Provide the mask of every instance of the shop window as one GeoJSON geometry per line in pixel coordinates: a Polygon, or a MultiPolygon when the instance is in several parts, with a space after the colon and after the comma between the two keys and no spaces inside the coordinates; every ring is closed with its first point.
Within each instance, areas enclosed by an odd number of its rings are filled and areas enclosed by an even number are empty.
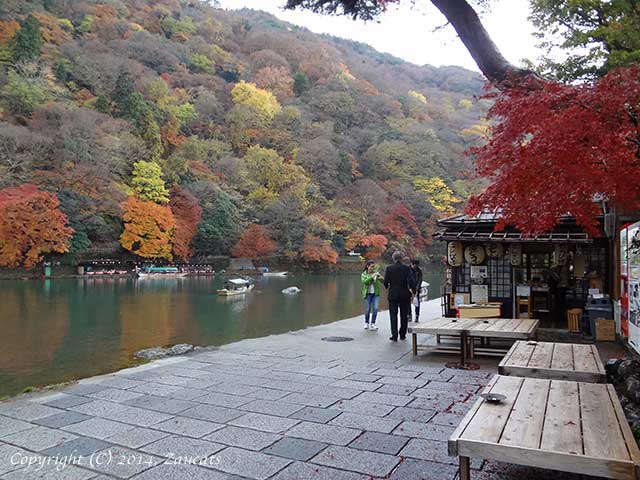
{"type": "Polygon", "coordinates": [[[511,267],[510,258],[506,256],[502,257],[496,258],[488,258],[489,292],[489,296],[493,298],[510,298],[512,294],[511,267]]]}

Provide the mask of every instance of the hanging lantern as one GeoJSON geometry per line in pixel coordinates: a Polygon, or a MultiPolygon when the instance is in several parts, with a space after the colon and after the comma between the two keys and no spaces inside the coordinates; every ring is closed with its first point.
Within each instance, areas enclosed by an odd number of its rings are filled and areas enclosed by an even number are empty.
{"type": "Polygon", "coordinates": [[[566,265],[567,261],[568,253],[568,244],[556,244],[554,247],[554,266],[562,266],[566,265]]]}
{"type": "Polygon", "coordinates": [[[511,244],[509,248],[510,260],[512,266],[521,266],[522,246],[519,244],[511,244]]]}
{"type": "Polygon", "coordinates": [[[488,257],[495,258],[502,257],[504,252],[503,251],[503,245],[500,243],[486,243],[485,246],[486,253],[488,257]]]}
{"type": "Polygon", "coordinates": [[[483,263],[485,259],[485,251],[483,245],[478,244],[474,244],[466,247],[464,253],[465,261],[471,265],[479,265],[483,263]]]}
{"type": "Polygon", "coordinates": [[[449,242],[447,245],[447,256],[448,264],[452,266],[461,266],[463,258],[463,248],[461,242],[449,242]]]}

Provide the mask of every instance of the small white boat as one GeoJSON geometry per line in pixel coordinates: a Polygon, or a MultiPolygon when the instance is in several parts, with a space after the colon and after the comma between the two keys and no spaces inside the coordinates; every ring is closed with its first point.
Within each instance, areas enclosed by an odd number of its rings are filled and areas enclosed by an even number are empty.
{"type": "Polygon", "coordinates": [[[137,271],[137,276],[140,278],[169,278],[184,277],[188,275],[188,272],[180,272],[177,267],[157,267],[154,266],[150,267],[146,267],[137,271]]]}
{"type": "Polygon", "coordinates": [[[282,293],[287,294],[295,294],[300,292],[302,290],[296,286],[290,286],[292,287],[288,287],[282,290],[282,293]]]}
{"type": "Polygon", "coordinates": [[[263,272],[263,276],[268,277],[273,277],[277,276],[280,277],[287,276],[289,272],[285,271],[281,271],[283,272],[263,272]]]}
{"type": "Polygon", "coordinates": [[[239,295],[247,293],[253,289],[255,285],[251,280],[240,278],[233,279],[229,279],[225,284],[224,288],[217,290],[217,294],[221,296],[230,296],[239,295]]]}

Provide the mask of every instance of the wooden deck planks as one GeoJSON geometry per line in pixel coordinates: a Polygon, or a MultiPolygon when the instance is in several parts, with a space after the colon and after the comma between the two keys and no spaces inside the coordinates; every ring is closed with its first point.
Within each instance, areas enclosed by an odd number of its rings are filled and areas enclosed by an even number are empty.
{"type": "Polygon", "coordinates": [[[525,379],[507,422],[501,437],[499,443],[507,445],[515,445],[528,448],[539,448],[542,434],[545,413],[545,409],[551,381],[549,380],[541,380],[525,379]]]}
{"type": "Polygon", "coordinates": [[[529,361],[528,367],[533,368],[550,368],[551,364],[552,354],[553,356],[554,343],[549,343],[539,342],[529,361]]]}
{"type": "Polygon", "coordinates": [[[548,397],[540,449],[578,455],[584,454],[582,442],[582,432],[581,428],[578,383],[574,382],[562,381],[552,381],[548,397]]]}
{"type": "Polygon", "coordinates": [[[601,373],[605,373],[599,354],[595,345],[574,345],[574,351],[573,349],[575,369],[577,370],[601,373]]]}
{"type": "Polygon", "coordinates": [[[531,345],[524,341],[517,341],[508,353],[503,362],[501,362],[501,366],[528,366],[531,357],[535,350],[536,346],[535,344],[531,345]]]}
{"type": "Polygon", "coordinates": [[[570,370],[574,370],[573,349],[571,344],[556,343],[554,348],[550,366],[553,369],[570,370]]]}

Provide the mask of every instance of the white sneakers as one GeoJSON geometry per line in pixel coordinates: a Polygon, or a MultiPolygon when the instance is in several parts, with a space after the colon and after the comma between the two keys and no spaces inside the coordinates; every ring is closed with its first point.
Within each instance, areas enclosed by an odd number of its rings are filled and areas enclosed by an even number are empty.
{"type": "Polygon", "coordinates": [[[378,331],[378,328],[376,324],[375,323],[371,324],[365,323],[364,328],[365,330],[378,331]]]}
{"type": "Polygon", "coordinates": [[[364,329],[367,330],[369,330],[369,324],[367,323],[364,324],[364,329]]]}

